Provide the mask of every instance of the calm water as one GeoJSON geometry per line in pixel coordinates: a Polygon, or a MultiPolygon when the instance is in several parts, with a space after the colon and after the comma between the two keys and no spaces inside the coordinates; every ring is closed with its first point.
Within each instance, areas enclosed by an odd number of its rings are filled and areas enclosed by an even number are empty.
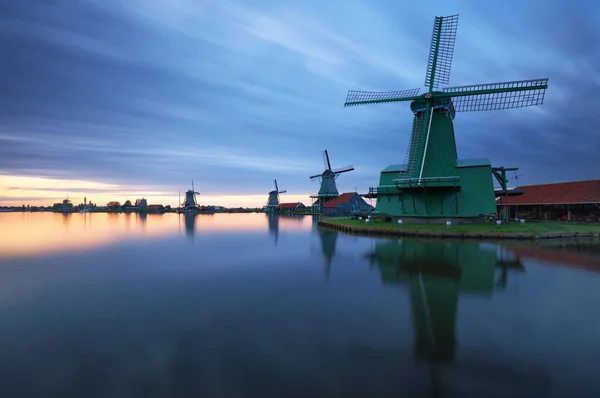
{"type": "Polygon", "coordinates": [[[318,228],[312,217],[269,217],[264,214],[216,214],[187,218],[178,215],[94,214],[3,213],[0,222],[0,397],[382,397],[600,397],[600,245],[581,242],[538,247],[529,243],[507,247],[486,243],[458,243],[354,237],[318,228]]]}

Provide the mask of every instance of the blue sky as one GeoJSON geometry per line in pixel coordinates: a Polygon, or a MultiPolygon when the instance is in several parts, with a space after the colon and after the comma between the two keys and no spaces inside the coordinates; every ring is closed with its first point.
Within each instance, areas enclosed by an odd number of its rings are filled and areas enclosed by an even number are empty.
{"type": "Polygon", "coordinates": [[[413,1],[387,0],[356,1],[114,0],[0,0],[0,95],[0,174],[92,181],[117,191],[126,188],[157,192],[175,192],[186,189],[193,178],[197,189],[204,195],[266,195],[275,177],[290,194],[316,193],[318,186],[307,177],[323,171],[322,150],[328,148],[334,168],[352,163],[357,169],[338,178],[339,191],[364,191],[377,183],[380,169],[404,159],[412,117],[407,103],[374,106],[343,108],[347,89],[390,91],[423,87],[433,19],[436,15],[460,14],[450,86],[549,77],[549,85],[544,106],[532,108],[457,114],[455,126],[459,157],[490,157],[494,165],[520,166],[521,184],[600,178],[600,144],[598,106],[600,51],[600,6],[592,2],[549,1],[536,5],[532,2],[430,1],[425,7],[413,1]]]}

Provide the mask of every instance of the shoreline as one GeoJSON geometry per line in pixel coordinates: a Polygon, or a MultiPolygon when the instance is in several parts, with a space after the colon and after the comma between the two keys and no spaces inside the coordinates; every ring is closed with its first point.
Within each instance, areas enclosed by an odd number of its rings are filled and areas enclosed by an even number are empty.
{"type": "Polygon", "coordinates": [[[343,224],[330,221],[324,221],[318,220],[318,226],[333,229],[342,232],[355,235],[375,236],[382,237],[411,237],[453,239],[478,239],[482,240],[486,239],[501,240],[509,239],[514,240],[568,239],[583,238],[600,238],[600,226],[597,232],[591,231],[567,231],[545,232],[511,232],[469,231],[435,230],[426,230],[412,229],[408,225],[401,228],[390,228],[370,226],[356,226],[343,224]]]}

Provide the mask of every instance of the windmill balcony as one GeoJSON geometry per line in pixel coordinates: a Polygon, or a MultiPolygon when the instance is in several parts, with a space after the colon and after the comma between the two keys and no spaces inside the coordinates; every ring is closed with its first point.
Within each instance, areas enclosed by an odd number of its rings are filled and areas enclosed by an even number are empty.
{"type": "MultiPolygon", "coordinates": [[[[381,187],[369,187],[369,191],[367,194],[363,194],[360,196],[367,198],[376,198],[377,196],[380,191],[383,195],[385,188],[381,187]]],[[[388,192],[384,192],[386,193],[392,193],[392,190],[396,193],[399,191],[394,187],[396,186],[390,186],[391,190],[388,192]]]]}
{"type": "Polygon", "coordinates": [[[369,198],[374,198],[378,196],[379,195],[394,194],[398,194],[399,190],[399,188],[395,185],[381,185],[377,187],[370,187],[369,189],[369,193],[362,196],[369,198]]]}
{"type": "Polygon", "coordinates": [[[447,176],[443,177],[434,177],[412,178],[403,178],[394,180],[395,184],[398,189],[423,188],[432,188],[434,187],[439,188],[452,187],[450,188],[460,187],[460,180],[459,176],[447,176]]]}

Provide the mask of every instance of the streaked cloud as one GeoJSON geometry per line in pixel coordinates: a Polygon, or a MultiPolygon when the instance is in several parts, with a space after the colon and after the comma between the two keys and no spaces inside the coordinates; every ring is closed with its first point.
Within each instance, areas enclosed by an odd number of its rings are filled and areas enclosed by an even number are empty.
{"type": "MultiPolygon", "coordinates": [[[[591,44],[598,41],[599,6],[591,2],[550,1],[542,8],[535,4],[511,1],[491,5],[473,1],[429,2],[430,8],[398,1],[290,1],[100,0],[57,1],[32,0],[1,5],[0,40],[6,58],[0,83],[0,170],[5,174],[105,184],[118,187],[116,191],[173,192],[185,190],[192,179],[201,191],[211,195],[266,195],[274,177],[301,196],[318,189],[307,177],[322,170],[321,149],[329,149],[334,165],[354,164],[357,170],[339,177],[340,191],[366,190],[377,183],[379,169],[404,160],[412,116],[406,103],[347,109],[342,107],[347,89],[392,90],[423,87],[433,16],[461,14],[450,85],[459,85],[550,77],[550,86],[543,107],[459,114],[454,122],[460,157],[490,156],[495,164],[520,165],[523,183],[598,178],[600,139],[597,132],[595,93],[600,86],[600,52],[591,44]]],[[[23,179],[22,198],[34,196],[23,179]]]]}

